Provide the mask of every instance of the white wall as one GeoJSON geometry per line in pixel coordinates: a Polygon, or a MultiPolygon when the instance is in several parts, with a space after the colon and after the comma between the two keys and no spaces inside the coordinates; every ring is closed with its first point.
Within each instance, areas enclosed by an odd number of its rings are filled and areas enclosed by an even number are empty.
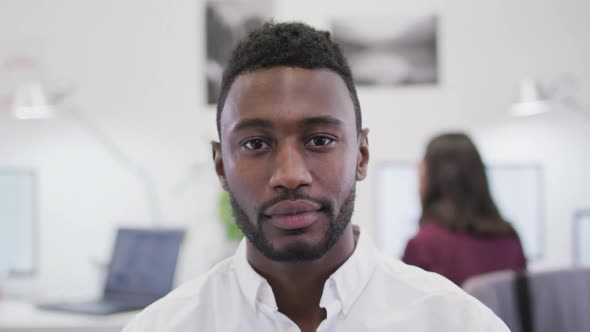
{"type": "MultiPolygon", "coordinates": [[[[435,87],[359,89],[365,124],[370,130],[372,171],[381,160],[418,160],[429,136],[444,129],[465,129],[474,135],[487,161],[531,161],[543,163],[546,177],[546,255],[535,267],[553,267],[571,264],[570,221],[575,208],[590,207],[589,168],[590,117],[580,118],[563,111],[532,119],[511,119],[503,114],[515,95],[516,83],[525,74],[548,79],[562,73],[573,73],[579,81],[579,100],[590,113],[590,69],[583,60],[590,58],[587,36],[590,26],[584,16],[590,11],[590,5],[584,0],[458,1],[427,1],[401,2],[366,0],[361,2],[276,0],[275,14],[278,20],[298,19],[328,29],[331,16],[364,15],[399,15],[433,7],[440,15],[439,43],[441,83],[435,87]]],[[[146,166],[155,178],[166,224],[184,226],[191,230],[180,265],[179,280],[185,280],[205,270],[224,253],[224,236],[215,215],[215,197],[220,190],[209,162],[210,152],[206,141],[215,137],[214,111],[203,104],[204,24],[203,3],[195,0],[155,1],[0,0],[0,52],[19,39],[40,49],[47,76],[78,87],[68,105],[85,114],[133,160],[146,166]],[[187,179],[194,165],[201,165],[199,176],[187,179]]],[[[83,295],[97,292],[101,278],[92,260],[107,260],[115,227],[121,224],[147,224],[148,214],[141,182],[67,113],[56,119],[38,122],[18,122],[0,112],[0,165],[36,167],[40,177],[41,268],[37,277],[29,280],[9,280],[8,292],[38,296],[83,295]]],[[[374,181],[372,174],[359,186],[355,221],[372,234],[374,181]]]]}

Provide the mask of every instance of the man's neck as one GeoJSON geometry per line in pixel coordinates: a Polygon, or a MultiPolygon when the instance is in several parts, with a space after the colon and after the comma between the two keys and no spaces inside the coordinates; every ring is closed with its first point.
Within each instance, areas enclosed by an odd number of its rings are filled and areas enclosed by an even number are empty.
{"type": "Polygon", "coordinates": [[[270,260],[264,256],[249,243],[247,249],[249,262],[254,269],[267,280],[273,291],[279,311],[295,322],[303,331],[315,329],[325,317],[325,310],[319,307],[325,282],[354,252],[356,240],[352,225],[349,225],[333,247],[323,256],[317,260],[301,262],[278,262],[270,260]]]}

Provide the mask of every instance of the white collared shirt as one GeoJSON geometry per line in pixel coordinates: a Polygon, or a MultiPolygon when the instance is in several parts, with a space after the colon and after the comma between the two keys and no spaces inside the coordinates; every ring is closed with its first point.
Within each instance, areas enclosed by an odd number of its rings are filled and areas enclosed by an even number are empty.
{"type": "MultiPolygon", "coordinates": [[[[317,332],[337,331],[342,332],[411,331],[416,332],[428,331],[449,332],[467,331],[490,332],[510,332],[504,323],[482,304],[443,277],[386,257],[378,252],[366,235],[361,232],[354,253],[325,283],[320,306],[326,309],[326,318],[318,327],[317,332]]],[[[251,267],[246,258],[246,247],[244,239],[234,256],[220,263],[203,276],[181,286],[137,315],[123,332],[198,332],[202,331],[245,332],[300,332],[299,328],[289,318],[278,311],[273,292],[268,282],[251,267]]]]}

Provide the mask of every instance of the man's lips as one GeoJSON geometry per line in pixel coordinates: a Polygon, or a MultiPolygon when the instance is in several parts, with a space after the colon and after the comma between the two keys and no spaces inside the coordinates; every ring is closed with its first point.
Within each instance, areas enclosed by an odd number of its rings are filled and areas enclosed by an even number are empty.
{"type": "Polygon", "coordinates": [[[275,227],[286,230],[291,230],[303,228],[311,225],[316,221],[322,207],[320,204],[306,200],[285,200],[287,201],[282,201],[272,206],[264,211],[264,215],[269,218],[271,222],[275,227]]]}
{"type": "Polygon", "coordinates": [[[312,201],[300,199],[296,200],[287,200],[281,201],[273,205],[264,211],[264,215],[269,216],[286,215],[290,215],[317,211],[321,209],[321,205],[312,201]]]}

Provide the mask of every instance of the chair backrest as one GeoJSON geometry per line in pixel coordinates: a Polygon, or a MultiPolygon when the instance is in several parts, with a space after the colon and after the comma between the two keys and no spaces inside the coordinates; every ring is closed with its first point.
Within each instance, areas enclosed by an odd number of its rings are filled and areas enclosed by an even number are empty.
{"type": "Polygon", "coordinates": [[[590,304],[590,269],[573,268],[550,271],[520,273],[512,271],[503,271],[477,276],[469,279],[463,285],[463,289],[485,304],[501,318],[513,332],[528,332],[523,329],[523,322],[526,328],[526,317],[522,316],[523,310],[522,305],[527,299],[523,303],[523,296],[527,295],[523,290],[523,285],[528,291],[530,308],[530,315],[534,332],[569,332],[590,331],[590,316],[589,312],[590,304]]]}

